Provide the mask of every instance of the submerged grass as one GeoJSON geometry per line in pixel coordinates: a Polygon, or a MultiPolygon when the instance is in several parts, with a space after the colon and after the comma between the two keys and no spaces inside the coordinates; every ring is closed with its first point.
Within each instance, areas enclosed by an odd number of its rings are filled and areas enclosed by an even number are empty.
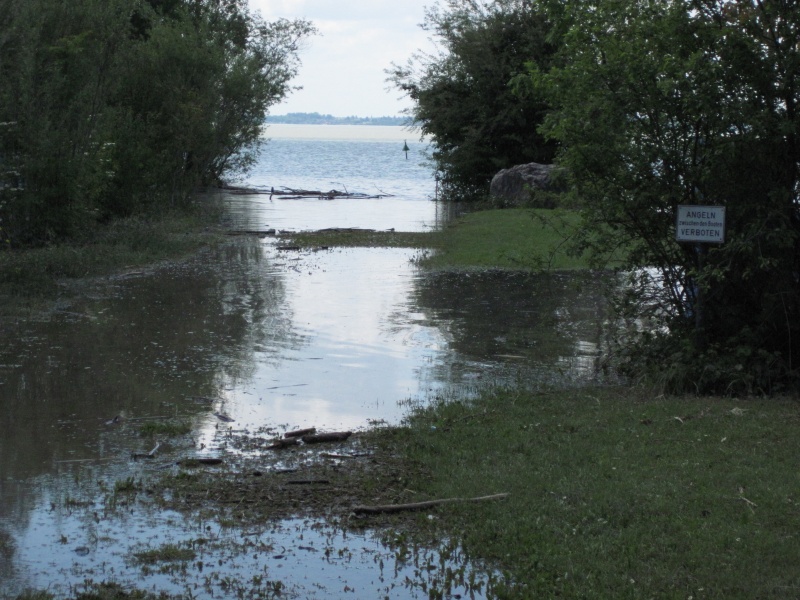
{"type": "Polygon", "coordinates": [[[126,269],[152,265],[161,261],[179,259],[221,239],[215,228],[219,218],[219,208],[209,203],[189,213],[164,214],[154,219],[134,218],[118,221],[99,230],[85,240],[19,251],[7,250],[0,252],[0,315],[40,310],[43,305],[57,297],[62,289],[60,283],[65,280],[106,275],[126,269]]]}
{"type": "Polygon", "coordinates": [[[435,269],[503,269],[533,271],[589,268],[585,257],[572,254],[569,249],[571,240],[579,226],[579,215],[573,211],[536,209],[496,209],[475,212],[462,217],[442,231],[420,233],[347,229],[338,229],[286,234],[282,238],[286,244],[315,249],[330,247],[390,247],[423,248],[433,250],[419,261],[422,266],[435,269]]]}
{"type": "Polygon", "coordinates": [[[631,388],[593,388],[537,394],[516,390],[493,391],[472,402],[452,401],[413,414],[407,427],[395,431],[389,442],[401,450],[410,465],[408,486],[426,498],[473,497],[503,492],[511,494],[506,500],[441,507],[438,522],[445,536],[457,532],[466,552],[501,568],[512,582],[493,591],[500,598],[564,597],[569,598],[786,598],[800,595],[800,575],[795,562],[800,553],[800,474],[800,447],[796,442],[800,413],[797,400],[695,398],[653,398],[631,388]]]}

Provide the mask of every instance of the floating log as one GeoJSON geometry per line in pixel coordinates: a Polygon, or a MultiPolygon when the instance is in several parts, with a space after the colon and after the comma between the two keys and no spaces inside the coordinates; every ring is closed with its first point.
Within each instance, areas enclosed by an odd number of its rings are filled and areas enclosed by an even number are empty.
{"type": "Polygon", "coordinates": [[[299,444],[300,438],[296,437],[290,437],[292,438],[287,438],[275,440],[267,449],[275,450],[284,449],[289,447],[294,446],[299,444]]]}
{"type": "Polygon", "coordinates": [[[352,435],[352,431],[347,431],[343,432],[333,432],[316,434],[306,435],[302,436],[303,442],[307,444],[323,443],[328,442],[345,441],[352,435]]]}
{"type": "Polygon", "coordinates": [[[414,503],[390,505],[366,506],[357,506],[352,509],[355,514],[386,514],[407,511],[423,510],[441,505],[450,503],[469,502],[475,502],[500,499],[506,498],[510,494],[506,493],[501,493],[492,495],[472,498],[452,498],[433,500],[414,503]]]}
{"type": "Polygon", "coordinates": [[[300,429],[284,433],[284,438],[292,438],[301,437],[307,435],[311,435],[316,433],[316,428],[312,427],[310,428],[300,429]]]}

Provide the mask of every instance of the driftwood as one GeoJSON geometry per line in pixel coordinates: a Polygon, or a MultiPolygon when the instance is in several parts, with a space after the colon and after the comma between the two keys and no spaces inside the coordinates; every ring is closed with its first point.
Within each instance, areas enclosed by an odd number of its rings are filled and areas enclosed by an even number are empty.
{"type": "Polygon", "coordinates": [[[345,441],[353,434],[350,430],[345,432],[335,432],[315,434],[306,435],[302,436],[303,443],[310,444],[329,442],[345,441]]]}
{"type": "Polygon", "coordinates": [[[351,510],[356,514],[384,514],[418,510],[423,510],[445,504],[463,502],[476,502],[480,501],[502,499],[507,497],[509,493],[501,493],[492,495],[472,498],[452,498],[426,501],[406,504],[370,506],[356,506],[351,510]]]}
{"type": "Polygon", "coordinates": [[[189,458],[178,461],[177,464],[185,467],[195,467],[201,465],[218,465],[223,463],[223,459],[219,458],[203,457],[197,458],[189,458]]]}
{"type": "Polygon", "coordinates": [[[271,445],[267,446],[267,449],[274,450],[284,449],[288,447],[298,445],[299,443],[299,438],[295,437],[290,437],[292,438],[287,438],[275,440],[271,445]]]}
{"type": "Polygon", "coordinates": [[[318,455],[322,458],[339,459],[353,459],[371,456],[370,453],[342,454],[322,452],[318,455]]]}
{"type": "Polygon", "coordinates": [[[314,427],[308,428],[300,429],[284,433],[284,438],[294,438],[301,437],[307,435],[311,435],[316,433],[316,428],[314,427]]]}
{"type": "Polygon", "coordinates": [[[140,458],[151,459],[155,458],[157,452],[161,444],[160,441],[150,452],[146,453],[133,453],[132,456],[133,459],[136,460],[140,458]]]}
{"type": "Polygon", "coordinates": [[[277,189],[273,187],[268,188],[251,188],[232,186],[224,186],[222,189],[231,194],[242,195],[267,195],[281,199],[293,199],[314,198],[322,200],[332,200],[338,198],[376,199],[394,196],[391,194],[382,193],[376,194],[369,194],[356,192],[342,191],[334,189],[328,191],[297,189],[282,187],[277,189]]]}
{"type": "Polygon", "coordinates": [[[291,480],[284,482],[287,485],[325,485],[330,484],[330,481],[326,479],[298,479],[294,480],[291,480]]]}

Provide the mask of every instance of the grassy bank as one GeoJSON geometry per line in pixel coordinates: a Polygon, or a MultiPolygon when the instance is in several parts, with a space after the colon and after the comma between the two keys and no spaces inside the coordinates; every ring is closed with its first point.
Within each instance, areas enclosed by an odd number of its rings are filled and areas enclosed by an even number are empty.
{"type": "Polygon", "coordinates": [[[473,497],[509,492],[507,500],[449,506],[438,510],[439,536],[457,534],[468,553],[502,569],[514,583],[494,590],[500,598],[786,598],[800,595],[800,573],[795,562],[800,553],[800,512],[799,479],[800,449],[796,441],[800,415],[797,401],[772,399],[654,398],[630,388],[593,388],[538,394],[516,391],[489,392],[473,403],[451,402],[414,414],[408,427],[388,433],[389,443],[401,449],[410,466],[408,486],[421,498],[473,497]]]}
{"type": "Polygon", "coordinates": [[[465,215],[441,231],[418,233],[348,229],[336,229],[313,232],[284,234],[283,241],[287,244],[308,248],[331,247],[398,247],[431,249],[420,261],[421,266],[434,269],[503,269],[536,271],[549,269],[560,270],[583,268],[588,266],[584,257],[574,256],[568,252],[569,241],[579,224],[578,214],[570,211],[518,209],[480,211],[465,215]]]}
{"type": "Polygon", "coordinates": [[[167,213],[154,218],[134,218],[118,221],[99,229],[79,242],[55,244],[40,248],[17,251],[12,250],[0,252],[0,315],[19,314],[29,310],[39,310],[59,295],[65,280],[99,276],[134,268],[151,266],[162,261],[180,259],[220,239],[216,228],[220,213],[216,206],[209,204],[198,207],[190,213],[167,213]]]}
{"type": "Polygon", "coordinates": [[[462,217],[453,225],[431,235],[435,241],[434,247],[437,251],[424,261],[424,266],[431,268],[488,268],[537,271],[544,270],[567,270],[588,267],[585,258],[571,255],[568,251],[569,241],[579,224],[579,216],[573,211],[535,209],[505,209],[475,212],[462,217]]]}

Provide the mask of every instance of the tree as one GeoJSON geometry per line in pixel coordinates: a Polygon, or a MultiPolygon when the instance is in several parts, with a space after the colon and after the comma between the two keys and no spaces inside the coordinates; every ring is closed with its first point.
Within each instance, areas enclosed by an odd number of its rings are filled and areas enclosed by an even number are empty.
{"type": "Polygon", "coordinates": [[[183,205],[198,185],[218,182],[224,173],[250,166],[268,109],[291,92],[290,80],[297,74],[299,44],[316,30],[305,20],[266,22],[248,11],[245,0],[78,0],[56,3],[45,0],[0,0],[0,75],[5,83],[0,89],[0,222],[2,237],[12,246],[34,245],[81,234],[99,222],[144,211],[183,205]]]}
{"type": "Polygon", "coordinates": [[[527,162],[551,162],[557,144],[544,139],[536,130],[545,115],[546,104],[534,94],[523,98],[513,93],[509,83],[514,76],[524,71],[526,63],[532,61],[546,68],[557,47],[548,38],[550,26],[542,11],[530,0],[448,0],[427,10],[423,29],[431,32],[441,49],[435,54],[417,53],[410,58],[405,66],[392,65],[389,80],[415,103],[409,114],[423,134],[431,136],[434,143],[432,157],[435,170],[449,197],[458,199],[486,197],[491,178],[500,169],[527,162]]]}
{"type": "Polygon", "coordinates": [[[586,223],[583,245],[592,249],[599,260],[618,247],[627,248],[628,293],[634,316],[656,319],[637,347],[637,368],[652,368],[675,389],[723,392],[771,391],[796,380],[800,343],[800,249],[798,116],[800,52],[796,44],[800,15],[793,3],[765,0],[597,0],[559,3],[565,35],[560,67],[533,73],[533,79],[555,107],[544,128],[563,145],[559,160],[567,168],[586,223]],[[675,210],[678,204],[723,205],[727,211],[726,243],[704,251],[674,241],[675,210]],[[698,309],[704,309],[703,322],[697,322],[698,309]]]}

